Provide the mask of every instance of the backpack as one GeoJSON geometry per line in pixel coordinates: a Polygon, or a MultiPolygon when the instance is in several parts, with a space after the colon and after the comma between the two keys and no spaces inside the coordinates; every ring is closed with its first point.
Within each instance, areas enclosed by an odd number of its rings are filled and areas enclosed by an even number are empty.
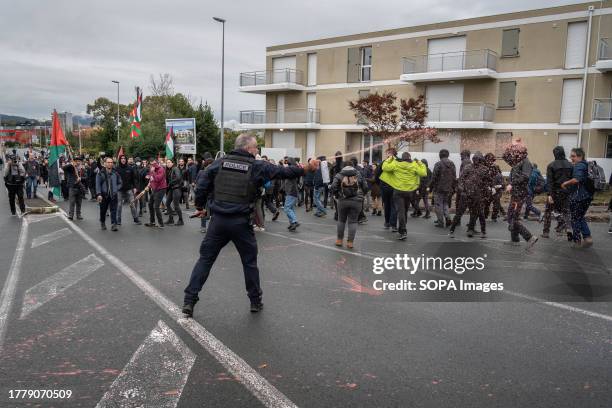
{"type": "Polygon", "coordinates": [[[19,169],[18,165],[12,164],[9,173],[5,178],[5,182],[12,185],[20,185],[25,183],[25,177],[19,173],[19,169]]]}
{"type": "Polygon", "coordinates": [[[546,191],[546,182],[544,178],[541,174],[542,173],[538,173],[534,188],[534,191],[537,195],[546,191]]]}
{"type": "Polygon", "coordinates": [[[588,173],[587,180],[585,186],[586,190],[592,195],[595,191],[602,191],[606,182],[602,183],[600,171],[597,165],[592,161],[588,161],[588,173]]]}
{"type": "Polygon", "coordinates": [[[343,198],[349,198],[357,196],[359,191],[358,178],[357,174],[352,176],[342,176],[340,191],[343,198]]]}

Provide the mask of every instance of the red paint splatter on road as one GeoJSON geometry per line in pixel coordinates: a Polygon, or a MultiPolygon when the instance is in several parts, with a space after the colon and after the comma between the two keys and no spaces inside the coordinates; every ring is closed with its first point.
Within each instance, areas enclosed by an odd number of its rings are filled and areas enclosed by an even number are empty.
{"type": "Polygon", "coordinates": [[[364,286],[358,281],[351,277],[345,275],[341,275],[341,280],[350,286],[346,289],[352,292],[368,294],[374,296],[382,295],[384,293],[382,292],[369,287],[364,286]]]}

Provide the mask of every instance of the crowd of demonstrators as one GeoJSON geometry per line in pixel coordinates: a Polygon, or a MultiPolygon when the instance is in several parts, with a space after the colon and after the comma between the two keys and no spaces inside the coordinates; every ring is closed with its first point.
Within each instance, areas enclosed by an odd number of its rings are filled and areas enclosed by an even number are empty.
{"type": "MultiPolygon", "coordinates": [[[[325,218],[329,209],[333,209],[337,227],[337,243],[352,249],[358,225],[367,221],[367,215],[384,216],[384,228],[396,232],[399,240],[407,239],[410,227],[408,216],[430,218],[431,212],[435,213],[434,227],[449,230],[449,236],[454,237],[463,215],[470,214],[466,232],[468,238],[478,234],[484,240],[487,236],[486,221],[496,222],[502,216],[507,220],[511,245],[519,245],[522,238],[530,250],[540,238],[551,238],[551,223],[556,220],[555,232],[566,237],[576,247],[586,248],[592,245],[592,236],[585,217],[594,195],[602,186],[603,169],[594,162],[586,162],[583,149],[572,149],[569,161],[562,146],[554,148],[544,176],[529,159],[526,148],[518,143],[507,148],[502,158],[510,165],[509,177],[505,179],[493,153],[462,151],[458,172],[447,149],[440,149],[438,162],[430,169],[428,162],[390,148],[382,162],[359,161],[339,151],[328,161],[325,156],[317,156],[320,162],[316,170],[298,178],[265,180],[257,192],[252,221],[253,231],[264,231],[267,216],[275,222],[283,211],[288,219],[288,231],[296,232],[300,225],[296,209],[303,206],[306,213],[325,218]],[[524,220],[534,213],[543,227],[541,235],[531,231],[524,220]],[[545,199],[545,206],[540,210],[535,204],[541,194],[545,199]],[[506,213],[501,201],[505,190],[509,199],[506,213]],[[455,212],[451,215],[450,208],[454,203],[455,212]]],[[[110,157],[92,158],[60,156],[58,169],[62,195],[68,203],[68,219],[83,220],[82,205],[87,196],[99,203],[101,228],[106,230],[106,219],[110,214],[111,230],[116,231],[122,222],[123,206],[128,205],[134,224],[139,225],[144,213],[149,213],[148,227],[164,228],[169,225],[184,225],[184,211],[189,209],[193,202],[198,175],[213,163],[212,155],[206,151],[200,160],[180,158],[176,160],[119,156],[117,161],[110,157]]],[[[4,157],[4,177],[12,213],[25,212],[25,198],[35,198],[37,185],[49,183],[48,161],[44,156],[33,153],[22,158],[15,154],[4,157]]],[[[277,161],[258,155],[256,159],[278,167],[302,167],[298,158],[286,157],[277,161]]],[[[210,216],[201,217],[200,231],[206,234],[210,216]]],[[[612,213],[612,199],[607,209],[612,213]]],[[[612,218],[608,229],[612,235],[612,218]]]]}

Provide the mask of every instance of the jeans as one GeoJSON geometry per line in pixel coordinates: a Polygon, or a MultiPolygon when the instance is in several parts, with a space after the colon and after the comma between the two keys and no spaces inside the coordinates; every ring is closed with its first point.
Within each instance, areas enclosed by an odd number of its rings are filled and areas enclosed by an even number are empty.
{"type": "Polygon", "coordinates": [[[189,304],[195,304],[199,299],[198,295],[209,276],[210,271],[222,248],[232,241],[236,248],[242,262],[246,289],[251,302],[260,302],[262,293],[260,285],[259,272],[257,265],[257,244],[253,230],[248,217],[235,216],[231,217],[215,214],[211,218],[207,232],[200,246],[200,255],[192,271],[189,283],[185,289],[184,303],[189,304]]]}
{"type": "Polygon", "coordinates": [[[525,226],[521,224],[520,217],[521,219],[520,213],[523,205],[524,199],[522,198],[511,198],[507,214],[508,228],[511,233],[511,240],[515,242],[520,242],[519,234],[521,236],[527,241],[531,239],[532,235],[525,226]]]}
{"type": "Polygon", "coordinates": [[[381,183],[382,200],[383,204],[385,221],[385,225],[389,225],[393,227],[397,227],[397,212],[393,200],[393,193],[394,191],[392,187],[385,183],[381,183]]]}
{"type": "Polygon", "coordinates": [[[541,215],[541,211],[533,205],[533,201],[534,195],[530,193],[527,197],[525,205],[525,212],[524,216],[526,219],[529,215],[531,211],[532,212],[537,216],[539,217],[541,215]]]}
{"type": "Polygon", "coordinates": [[[439,224],[444,225],[447,218],[449,218],[449,208],[447,199],[449,194],[448,192],[435,192],[434,195],[434,204],[435,211],[439,224]]]}
{"type": "Polygon", "coordinates": [[[585,200],[577,201],[570,200],[570,207],[571,221],[573,233],[573,241],[578,242],[585,238],[590,237],[591,233],[587,222],[585,218],[586,213],[591,203],[590,198],[585,200]]]}
{"type": "Polygon", "coordinates": [[[107,196],[103,197],[102,201],[100,203],[100,220],[101,224],[105,224],[106,219],[106,215],[110,206],[110,216],[112,225],[117,225],[117,211],[118,199],[117,194],[111,197],[107,196]]]}
{"type": "Polygon", "coordinates": [[[297,223],[297,217],[295,213],[295,206],[297,202],[298,198],[298,197],[290,195],[286,195],[285,201],[284,210],[290,223],[292,224],[297,223]]]}
{"type": "Polygon", "coordinates": [[[30,199],[34,197],[36,197],[38,178],[35,176],[28,176],[26,182],[26,195],[28,199],[30,199]]]}
{"type": "Polygon", "coordinates": [[[306,209],[311,209],[313,206],[313,187],[308,185],[304,185],[304,201],[306,209]]]}
{"type": "Polygon", "coordinates": [[[326,214],[326,210],[321,199],[321,195],[325,195],[325,188],[326,187],[323,186],[315,188],[314,195],[314,202],[317,209],[315,214],[320,215],[326,214]]]}
{"type": "Polygon", "coordinates": [[[407,233],[406,224],[407,218],[407,214],[409,207],[415,205],[416,198],[415,191],[405,191],[395,190],[393,194],[393,200],[397,213],[398,227],[398,231],[401,235],[407,233]]]}
{"type": "Polygon", "coordinates": [[[177,215],[180,221],[184,220],[182,216],[182,211],[180,207],[180,200],[182,196],[182,190],[179,188],[175,188],[168,191],[166,202],[166,207],[168,211],[169,221],[172,222],[174,215],[177,215]]]}
{"type": "Polygon", "coordinates": [[[76,187],[69,188],[69,217],[73,217],[75,213],[75,207],[76,209],[76,213],[77,217],[81,217],[81,208],[83,197],[82,193],[80,188],[76,187]]]}
{"type": "Polygon", "coordinates": [[[162,200],[165,195],[166,189],[159,189],[161,190],[153,191],[150,193],[148,205],[149,207],[149,215],[151,224],[155,224],[155,218],[156,216],[158,221],[159,225],[163,225],[162,213],[160,207],[162,200]]]}
{"type": "Polygon", "coordinates": [[[347,240],[353,242],[355,237],[358,223],[358,217],[362,207],[362,203],[354,199],[341,199],[337,201],[338,216],[337,229],[337,239],[343,239],[346,225],[348,222],[348,231],[347,240]]]}
{"type": "MultiPolygon", "coordinates": [[[[118,196],[117,220],[120,225],[122,221],[122,208],[125,202],[131,203],[134,199],[134,194],[132,189],[125,191],[119,191],[118,196]]],[[[133,219],[138,219],[138,211],[137,207],[138,203],[136,203],[130,207],[131,214],[133,219]]]]}

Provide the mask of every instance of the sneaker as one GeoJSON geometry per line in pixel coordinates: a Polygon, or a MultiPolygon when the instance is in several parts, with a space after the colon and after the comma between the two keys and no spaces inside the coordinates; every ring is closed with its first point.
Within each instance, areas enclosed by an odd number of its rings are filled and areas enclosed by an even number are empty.
{"type": "Polygon", "coordinates": [[[392,226],[391,229],[392,232],[398,232],[398,228],[394,226],[392,226]]]}
{"type": "Polygon", "coordinates": [[[264,306],[262,302],[261,301],[253,302],[252,300],[250,308],[251,313],[256,313],[262,311],[264,306]]]}
{"type": "Polygon", "coordinates": [[[278,218],[280,214],[280,211],[278,211],[273,215],[272,220],[272,221],[276,221],[278,218]]]}
{"type": "Polygon", "coordinates": [[[343,241],[342,239],[338,239],[335,241],[335,245],[339,247],[342,247],[343,245],[343,241]]]}
{"type": "Polygon", "coordinates": [[[376,215],[378,216],[382,216],[382,212],[379,210],[376,215]]]}
{"type": "Polygon", "coordinates": [[[593,244],[593,240],[591,236],[590,236],[583,238],[582,246],[583,248],[587,248],[592,246],[593,244]]]}
{"type": "Polygon", "coordinates": [[[430,212],[426,212],[424,218],[427,219],[431,218],[430,212]]]}
{"type": "Polygon", "coordinates": [[[445,228],[445,227],[444,223],[442,223],[436,220],[433,225],[438,228],[445,228]]]}
{"type": "Polygon", "coordinates": [[[166,225],[174,225],[174,220],[171,218],[168,219],[168,220],[163,223],[166,225]]]}
{"type": "Polygon", "coordinates": [[[407,239],[407,233],[401,233],[397,239],[402,241],[407,239]]]}
{"type": "Polygon", "coordinates": [[[140,219],[136,218],[134,220],[134,224],[139,225],[143,224],[138,220],[140,219]]]}
{"type": "Polygon", "coordinates": [[[73,216],[68,216],[68,218],[67,216],[68,220],[73,221],[73,216]]]}
{"type": "Polygon", "coordinates": [[[611,234],[612,234],[612,228],[611,226],[608,230],[608,233],[611,234]]]}
{"type": "Polygon", "coordinates": [[[184,304],[182,308],[182,312],[185,316],[187,318],[192,318],[193,316],[193,312],[194,306],[195,305],[186,303],[187,304],[184,304]]]}
{"type": "Polygon", "coordinates": [[[526,250],[528,251],[532,249],[535,244],[537,243],[538,239],[538,237],[534,236],[532,236],[527,242],[526,250]]]}
{"type": "Polygon", "coordinates": [[[107,228],[105,224],[106,223],[101,223],[101,230],[107,230],[107,228]]]}
{"type": "Polygon", "coordinates": [[[206,234],[207,230],[207,228],[203,227],[205,228],[201,228],[200,231],[202,234],[206,234]]]}
{"type": "Polygon", "coordinates": [[[455,238],[455,235],[454,230],[450,230],[448,236],[449,234],[449,238],[455,238]]]}
{"type": "Polygon", "coordinates": [[[384,229],[388,230],[391,227],[389,223],[385,223],[384,225],[384,229]]]}
{"type": "Polygon", "coordinates": [[[297,222],[295,223],[293,223],[289,225],[288,230],[292,232],[296,231],[296,230],[299,225],[297,222]]]}
{"type": "Polygon", "coordinates": [[[353,241],[347,240],[347,249],[353,249],[354,245],[353,247],[353,241]]]}
{"type": "Polygon", "coordinates": [[[149,223],[145,223],[144,226],[149,227],[155,227],[157,226],[156,223],[155,223],[147,222],[149,223]]]}
{"type": "Polygon", "coordinates": [[[183,220],[181,219],[179,219],[178,222],[177,222],[173,225],[179,226],[183,226],[184,224],[183,220]]]}
{"type": "Polygon", "coordinates": [[[471,238],[472,237],[474,236],[475,232],[474,230],[470,229],[467,232],[467,236],[471,238]]]}
{"type": "Polygon", "coordinates": [[[117,224],[112,224],[111,229],[111,231],[118,231],[117,224]]]}
{"type": "Polygon", "coordinates": [[[163,229],[165,228],[164,224],[160,224],[156,226],[158,227],[156,228],[163,229]]]}
{"type": "Polygon", "coordinates": [[[83,220],[83,217],[81,215],[77,215],[76,219],[79,220],[83,220]]]}
{"type": "Polygon", "coordinates": [[[482,232],[480,235],[481,240],[482,239],[486,239],[487,237],[487,236],[486,232],[482,232]]]}

